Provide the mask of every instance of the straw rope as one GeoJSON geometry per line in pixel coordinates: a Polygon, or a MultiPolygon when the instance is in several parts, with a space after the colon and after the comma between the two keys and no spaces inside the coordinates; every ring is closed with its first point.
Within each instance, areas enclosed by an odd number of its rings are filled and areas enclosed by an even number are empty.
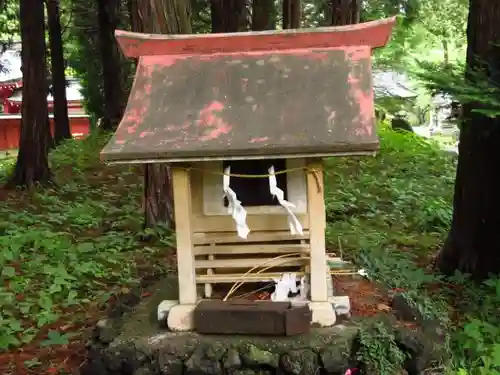
{"type": "MultiPolygon", "coordinates": [[[[269,178],[272,174],[245,174],[229,173],[227,174],[223,172],[208,170],[201,168],[192,167],[188,167],[172,166],[171,169],[180,169],[186,171],[200,171],[204,173],[214,174],[221,176],[228,175],[229,177],[244,178],[269,178]]],[[[318,174],[319,170],[313,168],[303,167],[296,167],[277,171],[273,175],[278,175],[285,174],[298,171],[303,171],[307,173],[312,173],[315,179],[319,193],[323,188],[318,174]]]]}

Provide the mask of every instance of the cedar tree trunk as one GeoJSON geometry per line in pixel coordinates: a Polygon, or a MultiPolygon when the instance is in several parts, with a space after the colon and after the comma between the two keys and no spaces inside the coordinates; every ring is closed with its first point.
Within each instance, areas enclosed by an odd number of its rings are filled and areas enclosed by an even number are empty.
{"type": "Polygon", "coordinates": [[[51,139],[48,116],[47,92],[48,94],[45,45],[44,3],[38,0],[20,0],[20,22],[22,46],[23,96],[19,153],[13,175],[8,183],[7,187],[21,186],[31,188],[36,184],[49,184],[52,180],[52,176],[48,162],[48,154],[51,143],[51,139]]]}
{"type": "Polygon", "coordinates": [[[270,30],[274,30],[276,26],[276,10],[274,0],[253,0],[252,9],[252,31],[270,30]]]}
{"type": "Polygon", "coordinates": [[[50,48],[52,80],[54,110],[54,138],[56,145],[65,139],[71,138],[71,133],[68,115],[68,106],[66,94],[66,88],[65,65],[63,49],[62,32],[60,20],[59,0],[46,0],[50,48]]]}
{"type": "MultiPolygon", "coordinates": [[[[170,34],[191,33],[190,4],[188,0],[137,0],[135,7],[136,14],[132,18],[134,27],[138,27],[135,31],[149,33],[170,34]]],[[[167,164],[146,164],[144,171],[144,195],[145,227],[152,227],[159,223],[166,223],[170,228],[174,222],[173,207],[173,199],[170,170],[167,164]]]]}
{"type": "Polygon", "coordinates": [[[339,26],[359,23],[360,21],[361,0],[332,0],[331,5],[332,12],[332,16],[331,25],[335,26],[339,26]]]}
{"type": "Polygon", "coordinates": [[[211,11],[212,33],[224,33],[244,31],[248,30],[247,9],[247,0],[211,0],[211,11]]]}
{"type": "MultiPolygon", "coordinates": [[[[497,169],[500,164],[500,117],[490,118],[474,111],[482,107],[479,103],[465,103],[463,110],[464,118],[460,134],[459,153],[454,195],[452,225],[446,241],[437,259],[437,267],[446,274],[451,274],[456,270],[470,274],[477,279],[485,278],[490,273],[498,273],[500,269],[500,182],[497,169]]],[[[480,69],[488,75],[493,86],[500,87],[500,16],[500,2],[488,0],[471,0],[470,4],[467,34],[468,41],[467,60],[467,72],[480,69]]],[[[472,80],[471,74],[466,75],[472,80]]]]}
{"type": "Polygon", "coordinates": [[[114,35],[115,30],[118,24],[120,0],[97,0],[98,10],[98,24],[100,44],[100,52],[103,70],[104,112],[104,118],[101,126],[105,130],[111,130],[115,129],[121,119],[126,103],[126,90],[125,86],[123,65],[120,51],[114,35]]]}
{"type": "Polygon", "coordinates": [[[282,7],[283,19],[283,23],[282,25],[283,29],[291,29],[300,28],[301,20],[301,0],[283,0],[282,7]]]}
{"type": "Polygon", "coordinates": [[[139,18],[140,16],[138,11],[138,7],[137,0],[128,0],[127,3],[127,9],[129,17],[129,21],[130,25],[132,31],[138,31],[142,28],[139,24],[139,18]]]}

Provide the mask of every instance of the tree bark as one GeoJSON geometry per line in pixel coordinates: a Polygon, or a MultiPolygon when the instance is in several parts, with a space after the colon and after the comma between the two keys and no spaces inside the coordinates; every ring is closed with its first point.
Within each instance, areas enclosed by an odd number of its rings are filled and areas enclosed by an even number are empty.
{"type": "MultiPolygon", "coordinates": [[[[471,275],[478,280],[485,278],[490,273],[498,273],[500,269],[500,180],[497,175],[497,169],[500,162],[500,117],[490,118],[474,111],[483,107],[480,103],[464,103],[463,110],[464,117],[460,134],[459,153],[453,204],[453,216],[451,228],[443,248],[438,256],[436,264],[441,271],[447,274],[452,274],[457,270],[471,275]]],[[[478,68],[487,74],[493,86],[500,87],[500,27],[500,3],[486,0],[471,0],[470,4],[467,33],[468,40],[466,76],[472,85],[476,76],[470,74],[478,68]]]]}
{"type": "Polygon", "coordinates": [[[252,9],[252,31],[270,30],[274,30],[276,27],[276,10],[275,5],[273,0],[253,0],[252,9]]]}
{"type": "MultiPolygon", "coordinates": [[[[136,4],[136,11],[135,20],[133,24],[137,32],[167,34],[184,34],[191,33],[191,25],[190,4],[188,0],[138,0],[136,4]]],[[[152,227],[160,223],[165,223],[170,227],[174,224],[173,205],[173,196],[171,182],[171,175],[168,164],[147,164],[144,168],[144,223],[145,227],[152,227]]]]}
{"type": "Polygon", "coordinates": [[[300,28],[301,22],[301,0],[283,0],[282,7],[283,7],[282,11],[283,15],[283,21],[282,25],[283,29],[291,29],[300,28]]]}
{"type": "Polygon", "coordinates": [[[331,24],[333,26],[340,26],[359,23],[360,19],[361,1],[359,0],[331,0],[332,17],[331,24]]]}
{"type": "Polygon", "coordinates": [[[71,138],[71,133],[68,115],[68,106],[66,94],[66,87],[65,66],[61,24],[60,17],[59,0],[47,0],[46,3],[48,23],[51,63],[51,70],[53,94],[54,112],[54,138],[56,145],[65,139],[71,138]]]}
{"type": "Polygon", "coordinates": [[[118,124],[123,114],[126,103],[126,84],[121,55],[114,33],[118,24],[119,17],[119,11],[120,0],[97,0],[98,10],[98,24],[100,44],[100,49],[103,71],[104,111],[104,116],[101,127],[105,130],[114,130],[118,124]]]}
{"type": "Polygon", "coordinates": [[[128,0],[127,3],[127,8],[129,16],[129,21],[131,30],[139,32],[141,28],[141,26],[139,22],[139,14],[137,0],[128,0]]]}
{"type": "Polygon", "coordinates": [[[244,0],[211,0],[211,11],[212,33],[223,33],[244,31],[248,30],[247,7],[247,2],[244,0]]]}
{"type": "Polygon", "coordinates": [[[445,38],[442,39],[443,53],[443,62],[445,67],[448,67],[449,65],[449,49],[448,40],[445,38]]]}
{"type": "Polygon", "coordinates": [[[38,184],[47,184],[52,182],[52,176],[48,162],[48,154],[51,143],[51,138],[48,117],[47,95],[48,91],[45,46],[44,4],[38,0],[20,0],[20,22],[22,45],[23,97],[19,153],[13,174],[6,187],[24,187],[31,188],[38,184]]]}

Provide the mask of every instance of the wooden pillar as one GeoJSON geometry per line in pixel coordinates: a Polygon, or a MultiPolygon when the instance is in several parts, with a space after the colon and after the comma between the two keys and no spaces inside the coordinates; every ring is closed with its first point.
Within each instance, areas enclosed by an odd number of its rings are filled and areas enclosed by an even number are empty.
{"type": "Polygon", "coordinates": [[[172,172],[174,204],[176,234],[177,250],[177,260],[179,291],[179,303],[182,305],[188,305],[195,304],[197,300],[196,278],[192,234],[192,227],[191,214],[192,210],[191,195],[190,172],[186,169],[173,167],[172,172]]]}
{"type": "Polygon", "coordinates": [[[310,293],[312,302],[326,302],[328,299],[326,273],[326,253],[325,236],[326,218],[324,198],[323,175],[323,164],[321,159],[310,159],[307,164],[308,169],[307,180],[308,213],[310,241],[310,293]]]}

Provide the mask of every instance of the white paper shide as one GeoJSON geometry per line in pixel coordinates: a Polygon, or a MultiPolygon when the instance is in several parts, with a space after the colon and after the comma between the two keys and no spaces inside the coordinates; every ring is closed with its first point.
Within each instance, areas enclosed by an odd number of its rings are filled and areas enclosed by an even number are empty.
{"type": "Polygon", "coordinates": [[[237,198],[236,194],[230,187],[230,168],[229,166],[224,170],[223,183],[223,187],[224,197],[228,199],[228,212],[232,217],[236,224],[237,235],[241,238],[246,239],[250,231],[250,230],[246,222],[246,218],[247,214],[246,210],[242,207],[241,202],[237,198]]]}
{"type": "Polygon", "coordinates": [[[268,171],[269,175],[269,181],[270,193],[277,199],[279,203],[285,210],[288,216],[288,222],[291,234],[294,235],[303,235],[303,229],[299,221],[291,209],[296,207],[293,203],[289,202],[284,199],[284,191],[280,189],[277,185],[277,180],[275,175],[275,171],[273,166],[271,166],[268,171]]]}

